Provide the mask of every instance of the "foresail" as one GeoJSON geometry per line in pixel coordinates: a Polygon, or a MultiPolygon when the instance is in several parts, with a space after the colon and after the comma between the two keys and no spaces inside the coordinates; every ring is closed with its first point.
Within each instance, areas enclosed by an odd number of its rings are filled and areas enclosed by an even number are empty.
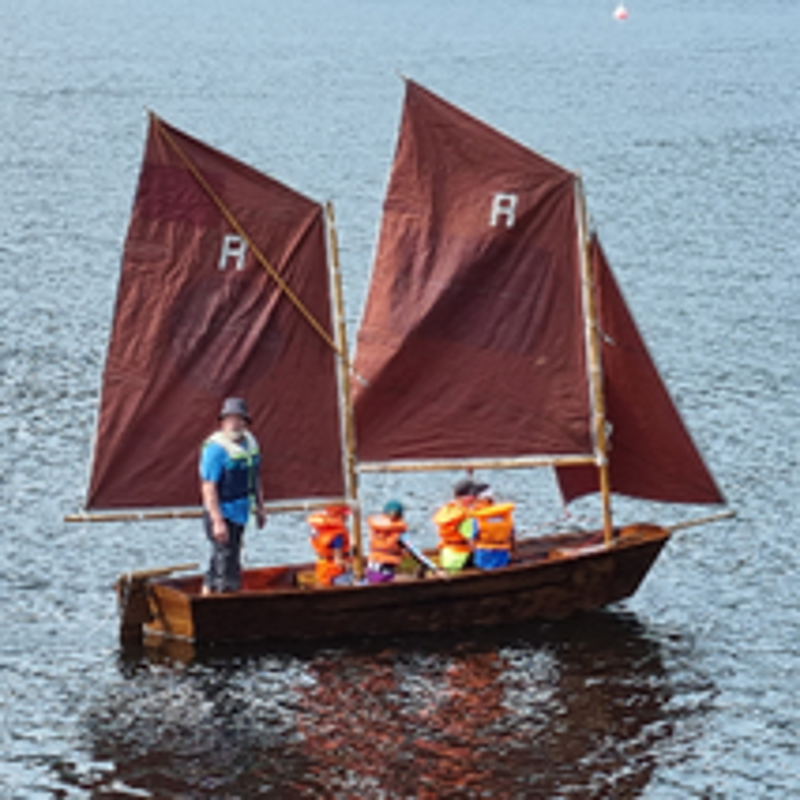
{"type": "Polygon", "coordinates": [[[213,431],[222,398],[233,395],[245,397],[253,415],[252,429],[262,446],[264,495],[271,500],[344,496],[334,351],[255,258],[252,245],[260,251],[329,338],[333,338],[323,208],[315,202],[152,117],[138,189],[124,251],[115,315],[104,374],[101,404],[87,508],[98,509],[196,506],[200,502],[197,469],[200,444],[213,431]],[[223,209],[242,227],[234,230],[223,209]]]}
{"type": "MultiPolygon", "coordinates": [[[[660,377],[619,289],[597,238],[592,237],[590,255],[597,291],[607,420],[610,425],[609,463],[611,491],[638,498],[669,502],[704,503],[724,503],[724,498],[696,448],[660,377]]],[[[599,491],[597,469],[591,466],[558,467],[557,474],[564,499],[568,502],[580,496],[599,491]]]]}
{"type": "Polygon", "coordinates": [[[354,385],[358,455],[364,461],[458,459],[592,453],[575,207],[575,176],[411,82],[407,82],[403,119],[386,201],[369,296],[357,343],[355,371],[365,380],[354,385]]]}

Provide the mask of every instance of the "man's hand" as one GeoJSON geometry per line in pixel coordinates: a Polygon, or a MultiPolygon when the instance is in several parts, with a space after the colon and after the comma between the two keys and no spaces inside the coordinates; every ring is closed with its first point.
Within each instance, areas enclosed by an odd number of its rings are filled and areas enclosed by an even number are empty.
{"type": "Polygon", "coordinates": [[[212,519],[212,534],[215,540],[220,543],[223,544],[228,541],[229,535],[227,526],[223,517],[219,516],[212,519]]]}
{"type": "Polygon", "coordinates": [[[258,505],[255,510],[255,514],[256,522],[258,529],[263,529],[266,524],[267,520],[267,515],[265,511],[261,505],[258,505]]]}

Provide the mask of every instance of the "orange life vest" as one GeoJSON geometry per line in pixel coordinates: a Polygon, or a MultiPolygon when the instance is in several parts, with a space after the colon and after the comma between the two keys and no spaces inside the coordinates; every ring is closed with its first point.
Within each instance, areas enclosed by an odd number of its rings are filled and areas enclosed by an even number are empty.
{"type": "Polygon", "coordinates": [[[478,525],[478,531],[476,539],[476,546],[483,549],[510,550],[512,546],[514,526],[512,515],[515,505],[511,503],[495,503],[472,510],[478,525]]]}
{"type": "Polygon", "coordinates": [[[336,552],[339,548],[333,546],[339,536],[341,538],[341,554],[346,560],[350,551],[350,545],[349,534],[343,516],[337,514],[333,514],[326,510],[311,515],[306,519],[314,532],[310,539],[318,558],[315,569],[316,580],[318,585],[328,586],[333,584],[334,579],[346,571],[346,565],[336,560],[336,552]]]}
{"type": "Polygon", "coordinates": [[[322,559],[318,559],[315,566],[315,578],[317,586],[333,586],[336,578],[348,571],[346,565],[332,560],[322,559]]]}
{"type": "Polygon", "coordinates": [[[471,543],[459,532],[459,526],[471,516],[471,511],[456,501],[452,501],[437,511],[432,520],[437,526],[439,534],[439,549],[447,547],[457,552],[467,553],[472,550],[471,543]]]}
{"type": "Polygon", "coordinates": [[[368,523],[370,527],[370,550],[369,561],[376,563],[396,566],[400,564],[403,556],[403,548],[401,542],[401,537],[408,530],[405,522],[401,520],[394,520],[387,515],[382,514],[368,518],[368,523]]]}

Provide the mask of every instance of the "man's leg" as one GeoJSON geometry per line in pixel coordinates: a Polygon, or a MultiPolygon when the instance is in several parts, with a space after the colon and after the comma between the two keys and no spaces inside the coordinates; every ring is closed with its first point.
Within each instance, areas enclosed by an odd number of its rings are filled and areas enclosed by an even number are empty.
{"type": "Polygon", "coordinates": [[[222,591],[232,592],[241,589],[241,551],[244,527],[225,519],[228,530],[228,541],[222,549],[223,585],[222,591]]]}
{"type": "Polygon", "coordinates": [[[213,535],[211,520],[208,514],[204,512],[204,523],[206,535],[212,548],[204,589],[209,592],[225,592],[236,591],[240,588],[241,580],[240,554],[244,526],[225,520],[228,531],[228,538],[226,542],[218,542],[213,535]]]}
{"type": "Polygon", "coordinates": [[[203,594],[219,591],[218,564],[218,553],[217,555],[218,543],[213,535],[211,519],[208,512],[204,511],[203,518],[204,532],[211,546],[211,551],[208,568],[205,575],[203,590],[203,594]]]}

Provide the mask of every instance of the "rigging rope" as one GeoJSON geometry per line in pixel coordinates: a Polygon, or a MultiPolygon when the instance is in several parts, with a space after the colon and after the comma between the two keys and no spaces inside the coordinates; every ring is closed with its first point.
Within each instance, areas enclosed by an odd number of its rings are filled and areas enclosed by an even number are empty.
{"type": "Polygon", "coordinates": [[[148,113],[158,130],[217,208],[234,230],[249,246],[257,260],[264,268],[295,307],[324,341],[344,362],[351,369],[350,361],[347,355],[339,348],[334,340],[287,284],[253,241],[247,232],[213,189],[199,170],[166,129],[160,118],[152,111],[148,113]]]}

